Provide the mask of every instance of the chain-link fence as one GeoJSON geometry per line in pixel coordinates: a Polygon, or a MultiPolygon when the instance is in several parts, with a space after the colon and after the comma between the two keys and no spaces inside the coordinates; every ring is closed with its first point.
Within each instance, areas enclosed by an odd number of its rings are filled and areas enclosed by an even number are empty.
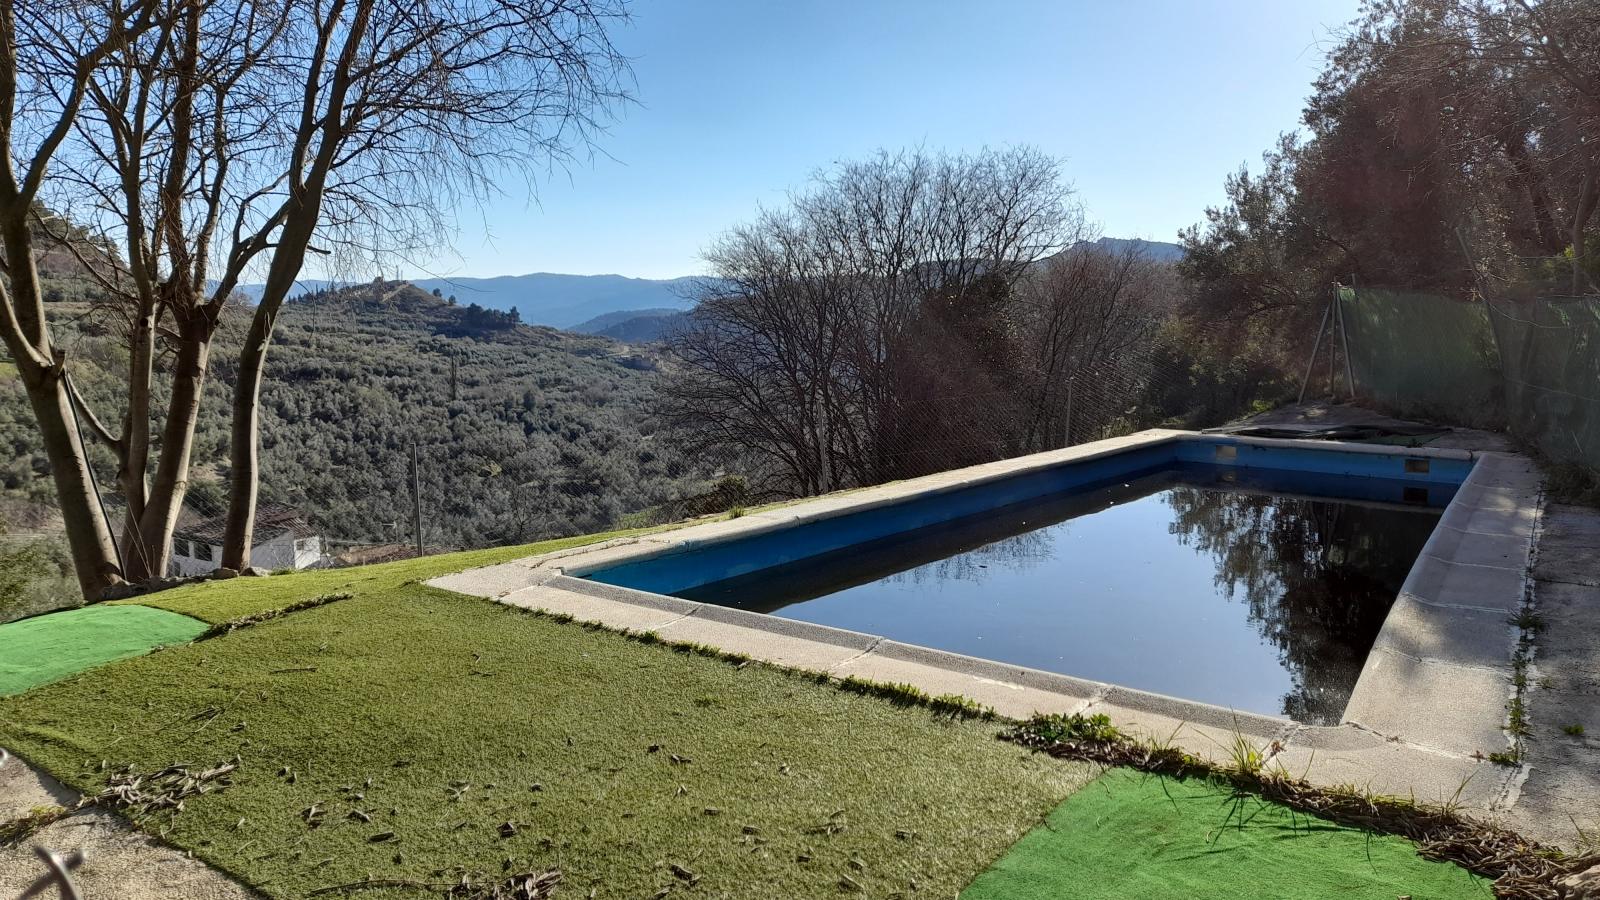
{"type": "Polygon", "coordinates": [[[1343,288],[1340,293],[1358,394],[1397,414],[1484,428],[1505,428],[1553,460],[1600,470],[1600,297],[1514,296],[1508,291],[1499,297],[1458,300],[1428,294],[1371,288],[1343,288]]]}
{"type": "Polygon", "coordinates": [[[1509,425],[1514,432],[1539,447],[1543,453],[1559,461],[1579,463],[1600,470],[1600,296],[1495,303],[1489,308],[1501,360],[1509,425]]]}

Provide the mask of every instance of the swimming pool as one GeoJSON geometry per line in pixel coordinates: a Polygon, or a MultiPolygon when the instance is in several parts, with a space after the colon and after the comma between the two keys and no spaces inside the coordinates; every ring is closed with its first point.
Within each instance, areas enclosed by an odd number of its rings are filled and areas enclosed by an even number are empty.
{"type": "Polygon", "coordinates": [[[1455,491],[1471,470],[1472,461],[1385,449],[1359,452],[1224,438],[1161,443],[971,483],[962,480],[878,505],[843,503],[838,514],[687,545],[579,573],[591,581],[892,638],[907,643],[1315,724],[1338,723],[1389,608],[1455,491]]]}

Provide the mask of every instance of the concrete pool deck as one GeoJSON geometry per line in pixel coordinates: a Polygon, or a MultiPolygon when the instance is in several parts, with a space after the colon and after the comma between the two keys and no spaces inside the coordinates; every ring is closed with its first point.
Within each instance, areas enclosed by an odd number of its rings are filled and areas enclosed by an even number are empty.
{"type": "Polygon", "coordinates": [[[1531,602],[1529,570],[1539,532],[1541,475],[1527,459],[1500,450],[1374,445],[1252,438],[1222,438],[1158,430],[841,494],[649,536],[621,540],[444,576],[429,585],[620,629],[656,632],[662,639],[702,644],[784,666],[876,681],[911,684],[932,695],[959,694],[1015,719],[1036,713],[1104,713],[1123,730],[1175,744],[1200,757],[1226,761],[1235,735],[1244,734],[1275,764],[1314,783],[1457,805],[1472,814],[1530,828],[1517,803],[1529,778],[1528,767],[1493,764],[1487,758],[1514,746],[1505,728],[1513,690],[1514,654],[1522,634],[1510,621],[1531,602]],[[1340,726],[1315,726],[897,642],[890,639],[602,584],[576,577],[611,566],[783,528],[1038,470],[1171,442],[1200,441],[1476,462],[1424,549],[1380,633],[1340,726]]]}

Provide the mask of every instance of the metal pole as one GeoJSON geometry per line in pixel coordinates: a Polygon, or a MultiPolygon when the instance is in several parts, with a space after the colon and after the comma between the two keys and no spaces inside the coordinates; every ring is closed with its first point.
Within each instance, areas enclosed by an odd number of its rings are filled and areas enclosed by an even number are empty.
{"type": "Polygon", "coordinates": [[[1307,363],[1305,374],[1302,381],[1302,387],[1297,401],[1297,405],[1303,404],[1306,392],[1323,336],[1328,324],[1329,307],[1325,307],[1323,316],[1319,327],[1314,345],[1307,363]]]}
{"type": "Polygon", "coordinates": [[[1345,315],[1342,304],[1339,285],[1335,282],[1334,289],[1334,302],[1337,313],[1341,340],[1344,350],[1344,357],[1347,380],[1351,401],[1356,398],[1356,384],[1354,380],[1349,340],[1345,322],[1345,315]]]}
{"type": "Polygon", "coordinates": [[[1067,378],[1067,391],[1065,407],[1063,436],[1064,440],[1063,446],[1072,446],[1072,427],[1073,409],[1075,397],[1075,386],[1076,374],[1067,378]]]}
{"type": "Polygon", "coordinates": [[[422,507],[420,493],[420,465],[417,445],[413,442],[412,449],[412,474],[414,533],[416,550],[419,557],[424,555],[425,551],[422,527],[422,507]]]}

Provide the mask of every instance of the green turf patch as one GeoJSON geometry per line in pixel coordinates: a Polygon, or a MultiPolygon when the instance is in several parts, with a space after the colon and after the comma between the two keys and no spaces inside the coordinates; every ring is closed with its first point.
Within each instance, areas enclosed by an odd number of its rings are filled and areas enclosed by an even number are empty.
{"type": "Polygon", "coordinates": [[[1200,779],[1179,780],[1115,769],[1068,799],[961,894],[964,900],[1047,900],[1067,896],[1082,900],[1185,900],[1196,897],[1272,897],[1281,900],[1320,900],[1331,897],[1430,900],[1491,897],[1489,885],[1456,866],[1421,859],[1410,842],[1338,825],[1248,796],[1235,796],[1230,787],[1200,779]]]}
{"type": "MultiPolygon", "coordinates": [[[[145,823],[171,841],[279,897],[374,876],[448,882],[455,866],[501,878],[506,871],[562,870],[561,896],[650,898],[666,887],[689,895],[835,898],[843,891],[949,898],[1093,774],[1089,766],[1056,760],[995,740],[995,726],[899,706],[760,665],[740,665],[410,584],[335,602],[0,701],[0,741],[81,789],[94,789],[125,763],[147,772],[179,760],[202,766],[241,757],[231,787],[187,799],[183,813],[145,823]]],[[[414,892],[363,891],[361,897],[416,896],[414,892]]]]}
{"type": "Polygon", "coordinates": [[[100,605],[49,614],[0,625],[0,695],[17,693],[66,677],[104,663],[148,652],[159,645],[188,642],[205,629],[204,623],[173,612],[145,607],[100,605]]]}
{"type": "Polygon", "coordinates": [[[159,607],[216,624],[255,614],[280,609],[332,593],[363,595],[386,592],[407,583],[422,581],[466,569],[498,564],[533,555],[548,553],[620,537],[632,536],[662,530],[658,528],[610,532],[557,539],[527,545],[458,552],[351,568],[312,570],[260,578],[238,578],[197,583],[112,603],[159,607]]]}

